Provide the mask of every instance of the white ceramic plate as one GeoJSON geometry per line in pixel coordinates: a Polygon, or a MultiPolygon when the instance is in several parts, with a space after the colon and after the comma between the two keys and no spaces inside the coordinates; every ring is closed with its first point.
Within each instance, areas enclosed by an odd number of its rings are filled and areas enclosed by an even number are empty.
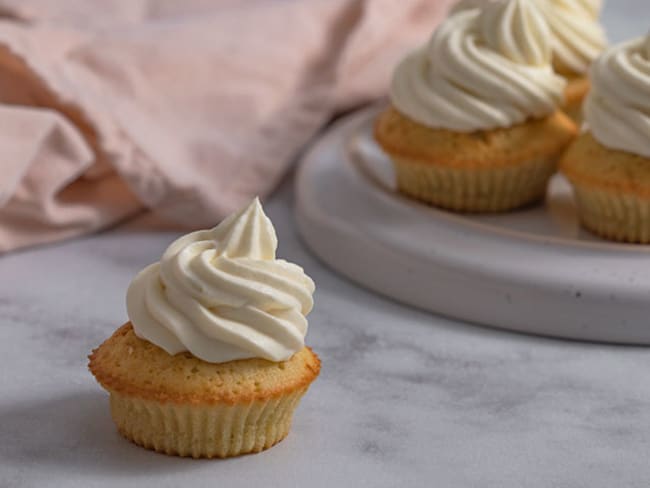
{"type": "Polygon", "coordinates": [[[313,252],[336,270],[366,287],[408,304],[467,321],[525,332],[578,339],[650,345],[650,247],[611,243],[599,239],[580,229],[569,186],[559,175],[552,180],[545,203],[507,214],[484,216],[460,215],[433,208],[404,197],[395,191],[391,164],[371,138],[371,127],[377,108],[362,110],[339,121],[305,154],[296,180],[297,190],[296,216],[300,233],[313,252]]]}

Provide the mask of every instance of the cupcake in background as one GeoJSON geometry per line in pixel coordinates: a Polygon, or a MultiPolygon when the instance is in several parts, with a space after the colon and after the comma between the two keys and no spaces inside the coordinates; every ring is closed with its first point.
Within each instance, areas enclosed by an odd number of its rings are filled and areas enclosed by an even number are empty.
{"type": "MultiPolygon", "coordinates": [[[[599,21],[599,17],[602,7],[602,0],[529,0],[535,2],[544,16],[549,26],[551,37],[551,46],[553,54],[553,60],[552,64],[555,71],[567,80],[563,109],[575,122],[580,123],[582,119],[582,103],[589,89],[588,71],[591,64],[607,45],[607,40],[604,30],[599,21]]],[[[500,0],[461,0],[452,8],[452,13],[473,8],[479,8],[487,2],[500,0]]]]}
{"type": "Polygon", "coordinates": [[[548,180],[555,171],[558,158],[577,133],[576,125],[559,110],[566,84],[563,78],[553,72],[549,29],[540,11],[528,0],[485,2],[480,8],[465,9],[452,14],[439,26],[428,43],[408,55],[395,69],[390,92],[391,106],[379,116],[375,126],[375,137],[379,144],[391,157],[395,166],[399,190],[409,196],[451,210],[467,212],[497,212],[511,210],[538,200],[544,197],[548,180]]]}
{"type": "Polygon", "coordinates": [[[127,309],[130,320],[91,354],[89,367],[99,383],[110,393],[111,414],[121,434],[138,445],[172,455],[199,457],[226,457],[264,450],[282,440],[288,433],[295,408],[320,370],[320,360],[304,343],[314,284],[299,266],[275,258],[277,239],[272,225],[256,199],[248,207],[226,219],[214,229],[194,232],[174,241],[159,261],[147,267],[134,278],[127,293],[127,309]]]}
{"type": "Polygon", "coordinates": [[[573,186],[582,224],[591,231],[607,239],[637,243],[650,243],[650,35],[610,47],[592,66],[590,75],[592,87],[585,103],[586,130],[571,146],[561,160],[561,169],[573,186]]]}
{"type": "Polygon", "coordinates": [[[535,0],[540,9],[544,14],[552,34],[553,66],[556,72],[566,78],[568,82],[565,92],[565,99],[564,111],[577,122],[582,121],[582,103],[589,90],[589,82],[587,74],[591,64],[607,46],[607,41],[604,30],[599,21],[599,17],[602,6],[602,0],[535,0]]]}

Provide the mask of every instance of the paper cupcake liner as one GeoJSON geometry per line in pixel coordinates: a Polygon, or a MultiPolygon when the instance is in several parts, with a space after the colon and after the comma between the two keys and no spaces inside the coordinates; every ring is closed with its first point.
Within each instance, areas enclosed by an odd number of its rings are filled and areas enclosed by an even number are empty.
{"type": "Polygon", "coordinates": [[[650,200],[638,197],[633,194],[618,193],[574,184],[574,192],[579,209],[580,219],[584,227],[596,234],[610,240],[625,242],[646,244],[650,243],[650,200]]]}
{"type": "Polygon", "coordinates": [[[122,395],[115,392],[110,392],[111,413],[120,433],[129,440],[142,447],[171,455],[199,458],[227,457],[256,452],[269,448],[286,437],[290,429],[293,413],[306,389],[304,388],[278,398],[238,405],[219,404],[215,405],[199,405],[164,403],[122,395]]]}
{"type": "Polygon", "coordinates": [[[476,169],[451,167],[433,164],[427,164],[398,157],[393,157],[399,190],[412,197],[434,205],[455,211],[485,213],[506,211],[520,207],[538,200],[544,197],[549,179],[556,170],[556,158],[537,159],[514,165],[476,169]]]}

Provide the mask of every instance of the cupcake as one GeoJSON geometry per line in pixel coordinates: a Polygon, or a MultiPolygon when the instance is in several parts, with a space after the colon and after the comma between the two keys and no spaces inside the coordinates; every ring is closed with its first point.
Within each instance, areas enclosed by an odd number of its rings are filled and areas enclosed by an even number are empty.
{"type": "Polygon", "coordinates": [[[592,88],[585,102],[586,129],[570,147],[561,160],[561,169],[573,186],[581,221],[586,228],[607,239],[636,243],[650,243],[650,35],[611,47],[592,65],[591,74],[592,88]]]}
{"type": "Polygon", "coordinates": [[[260,451],[276,444],[288,434],[294,410],[321,368],[319,359],[304,343],[307,326],[306,316],[312,308],[313,282],[299,266],[276,258],[277,239],[272,225],[256,199],[247,208],[229,217],[214,229],[195,232],[180,238],[170,245],[159,261],[147,267],[134,278],[127,292],[127,309],[130,320],[90,354],[89,369],[103,388],[109,392],[111,413],[119,431],[126,438],[143,447],[172,455],[199,457],[226,457],[260,451]]]}
{"type": "Polygon", "coordinates": [[[375,126],[375,139],[394,162],[399,190],[409,196],[440,207],[462,212],[497,212],[510,210],[536,201],[544,197],[548,180],[556,169],[557,158],[576,135],[575,123],[557,109],[563,100],[565,81],[552,70],[548,27],[541,13],[529,0],[512,0],[485,4],[480,8],[461,10],[448,17],[434,33],[428,44],[407,55],[394,72],[390,93],[391,106],[378,117],[375,126]]]}
{"type": "Polygon", "coordinates": [[[582,118],[582,103],[589,89],[589,81],[587,75],[590,65],[606,46],[607,42],[604,31],[598,20],[602,6],[602,0],[536,0],[548,23],[552,35],[551,40],[553,55],[553,66],[556,72],[566,78],[568,82],[565,91],[565,103],[562,109],[578,123],[582,118]]]}

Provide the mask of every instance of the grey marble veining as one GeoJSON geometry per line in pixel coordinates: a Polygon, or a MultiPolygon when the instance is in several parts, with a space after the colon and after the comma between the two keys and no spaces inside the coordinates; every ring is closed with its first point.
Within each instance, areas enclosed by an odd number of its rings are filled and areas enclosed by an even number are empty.
{"type": "MultiPolygon", "coordinates": [[[[198,461],[166,457],[133,446],[117,435],[109,415],[107,396],[86,370],[86,355],[126,319],[123,296],[133,274],[156,258],[177,234],[116,231],[71,242],[0,257],[0,487],[155,487],[190,486],[385,487],[408,486],[464,487],[647,487],[650,480],[650,413],[650,349],[577,343],[526,336],[467,325],[410,309],[363,290],[333,274],[311,256],[298,240],[290,215],[291,190],[287,184],[266,206],[280,238],[279,255],[303,265],[317,283],[316,306],[310,318],[308,341],[323,358],[323,373],[299,406],[289,438],[262,454],[221,461],[198,461]]],[[[605,17],[613,41],[645,32],[650,8],[646,1],[609,1],[605,17]]]]}

